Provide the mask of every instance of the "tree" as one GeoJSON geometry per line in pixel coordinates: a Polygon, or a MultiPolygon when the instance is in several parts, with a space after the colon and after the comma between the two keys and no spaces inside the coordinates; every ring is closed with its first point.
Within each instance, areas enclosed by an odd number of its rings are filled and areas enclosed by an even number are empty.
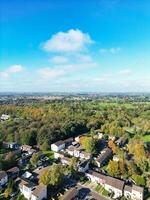
{"type": "Polygon", "coordinates": [[[120,175],[119,164],[117,161],[110,161],[108,165],[107,169],[110,175],[115,176],[119,176],[120,175]]]}
{"type": "Polygon", "coordinates": [[[12,188],[6,188],[4,192],[5,199],[6,197],[7,199],[12,192],[12,188]]]}
{"type": "Polygon", "coordinates": [[[40,176],[39,182],[42,183],[46,185],[50,185],[55,187],[59,186],[62,183],[64,174],[64,170],[62,165],[60,164],[54,164],[40,176]]]}
{"type": "Polygon", "coordinates": [[[33,166],[36,166],[39,160],[39,158],[40,154],[38,153],[34,153],[31,158],[30,161],[33,166]]]}
{"type": "Polygon", "coordinates": [[[49,170],[45,170],[40,176],[39,182],[42,183],[47,186],[50,184],[50,179],[49,174],[50,176],[49,170]]]}
{"type": "Polygon", "coordinates": [[[83,147],[87,152],[91,153],[95,153],[96,151],[96,140],[91,137],[88,137],[84,136],[86,137],[81,137],[80,142],[83,147]]]}
{"type": "Polygon", "coordinates": [[[40,149],[43,151],[49,150],[50,148],[50,146],[47,140],[42,144],[40,145],[40,149]]]}
{"type": "Polygon", "coordinates": [[[112,149],[113,153],[117,153],[118,149],[117,145],[111,140],[108,142],[108,147],[112,149]]]}
{"type": "Polygon", "coordinates": [[[139,175],[133,175],[132,177],[134,181],[135,181],[137,185],[144,186],[145,186],[145,178],[143,176],[139,175]]]}
{"type": "Polygon", "coordinates": [[[78,158],[74,157],[72,157],[71,160],[69,167],[69,168],[71,172],[72,173],[76,172],[78,167],[78,158]]]}

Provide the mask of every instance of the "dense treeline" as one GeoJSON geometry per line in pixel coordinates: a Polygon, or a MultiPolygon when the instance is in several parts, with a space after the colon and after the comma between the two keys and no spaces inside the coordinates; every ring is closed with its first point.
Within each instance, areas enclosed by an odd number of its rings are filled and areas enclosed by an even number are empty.
{"type": "Polygon", "coordinates": [[[60,101],[52,102],[47,104],[43,103],[31,105],[23,106],[8,105],[0,106],[0,115],[4,113],[9,114],[12,118],[8,121],[0,123],[0,140],[7,141],[16,141],[22,144],[36,145],[41,146],[48,147],[49,144],[58,140],[77,135],[81,133],[90,131],[91,130],[100,130],[106,133],[112,134],[118,136],[118,137],[123,136],[126,131],[130,132],[130,137],[139,136],[146,134],[150,131],[150,103],[131,103],[127,104],[109,103],[102,103],[97,100],[92,101],[60,101]]]}

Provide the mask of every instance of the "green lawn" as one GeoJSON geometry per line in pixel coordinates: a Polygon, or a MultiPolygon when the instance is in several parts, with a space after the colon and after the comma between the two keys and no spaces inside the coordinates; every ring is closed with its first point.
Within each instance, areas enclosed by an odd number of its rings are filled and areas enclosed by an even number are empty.
{"type": "Polygon", "coordinates": [[[146,136],[142,136],[141,139],[145,142],[150,142],[150,135],[144,135],[146,136]]]}
{"type": "Polygon", "coordinates": [[[48,158],[49,156],[50,160],[54,160],[54,152],[50,150],[46,150],[48,151],[42,151],[44,155],[45,154],[48,158]]]}

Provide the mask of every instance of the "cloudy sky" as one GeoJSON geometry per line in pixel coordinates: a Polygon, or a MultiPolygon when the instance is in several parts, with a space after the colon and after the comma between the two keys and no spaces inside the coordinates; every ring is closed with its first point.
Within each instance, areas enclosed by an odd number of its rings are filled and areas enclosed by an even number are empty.
{"type": "Polygon", "coordinates": [[[128,0],[124,1],[120,0],[68,0],[5,0],[1,0],[1,14],[0,18],[1,22],[0,31],[0,92],[61,92],[150,92],[150,0],[128,0]]]}

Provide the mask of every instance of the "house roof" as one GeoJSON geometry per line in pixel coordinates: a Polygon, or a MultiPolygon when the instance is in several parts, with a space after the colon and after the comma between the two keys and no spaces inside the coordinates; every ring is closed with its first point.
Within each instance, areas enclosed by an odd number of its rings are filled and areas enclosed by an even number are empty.
{"type": "Polygon", "coordinates": [[[144,191],[144,188],[136,185],[134,185],[133,184],[132,189],[141,193],[145,192],[144,191]]]}
{"type": "Polygon", "coordinates": [[[121,180],[114,178],[115,177],[106,176],[106,183],[107,185],[111,185],[111,186],[120,190],[123,190],[125,182],[121,180]]]}
{"type": "Polygon", "coordinates": [[[45,167],[40,169],[36,169],[32,172],[36,173],[36,174],[38,177],[39,179],[40,175],[41,175],[46,172],[46,171],[50,169],[50,166],[45,167]]]}
{"type": "Polygon", "coordinates": [[[21,148],[26,149],[32,149],[32,147],[28,145],[22,145],[21,148]]]}
{"type": "Polygon", "coordinates": [[[92,170],[89,170],[88,173],[98,178],[102,179],[105,183],[106,184],[118,189],[123,190],[124,185],[124,181],[111,177],[100,173],[96,172],[92,170]]]}
{"type": "Polygon", "coordinates": [[[19,188],[21,185],[21,187],[25,186],[29,188],[32,188],[36,186],[35,184],[29,181],[24,181],[26,180],[21,179],[21,182],[19,184],[19,188]]]}
{"type": "Polygon", "coordinates": [[[62,200],[71,200],[78,194],[78,190],[75,188],[70,189],[63,197],[62,200]]]}
{"type": "Polygon", "coordinates": [[[72,145],[68,147],[69,152],[70,151],[74,151],[75,147],[72,145]]]}
{"type": "Polygon", "coordinates": [[[100,163],[104,161],[106,159],[112,154],[112,150],[108,148],[107,148],[104,153],[99,156],[96,160],[96,161],[100,163]]]}
{"type": "Polygon", "coordinates": [[[0,180],[6,177],[7,175],[5,171],[0,171],[0,180]]]}
{"type": "Polygon", "coordinates": [[[106,175],[104,175],[100,173],[96,172],[92,170],[89,170],[88,173],[96,177],[104,180],[105,182],[106,175]]]}
{"type": "Polygon", "coordinates": [[[83,151],[82,150],[81,154],[84,154],[85,157],[88,157],[92,155],[93,154],[83,151]]]}
{"type": "Polygon", "coordinates": [[[36,187],[32,192],[32,196],[33,195],[37,197],[41,194],[42,191],[46,189],[46,186],[44,184],[40,184],[37,186],[36,187]]]}
{"type": "Polygon", "coordinates": [[[8,170],[7,169],[7,173],[14,173],[19,172],[19,168],[18,167],[14,167],[12,168],[8,170]]]}
{"type": "Polygon", "coordinates": [[[73,138],[71,137],[63,141],[66,143],[74,141],[73,140],[73,138]]]}
{"type": "Polygon", "coordinates": [[[63,140],[60,140],[54,143],[57,147],[58,146],[61,145],[65,143],[63,140]]]}
{"type": "Polygon", "coordinates": [[[132,186],[126,185],[125,184],[124,191],[127,191],[131,193],[132,191],[132,186]]]}

